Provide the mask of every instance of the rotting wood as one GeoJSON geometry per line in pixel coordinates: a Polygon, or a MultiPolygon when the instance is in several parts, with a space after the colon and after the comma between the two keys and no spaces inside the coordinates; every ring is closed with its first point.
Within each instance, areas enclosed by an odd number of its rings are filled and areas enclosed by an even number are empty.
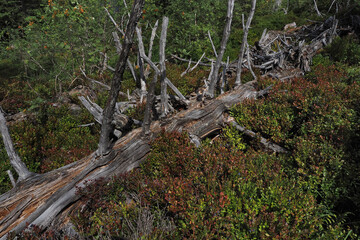
{"type": "MultiPolygon", "coordinates": [[[[254,88],[255,82],[249,82],[235,90],[224,94],[216,99],[207,101],[205,106],[202,102],[195,103],[188,109],[180,112],[176,114],[169,119],[162,121],[153,121],[149,127],[149,131],[153,134],[144,139],[141,128],[135,129],[117,141],[114,145],[114,150],[111,154],[101,158],[97,157],[93,154],[78,161],[40,176],[31,176],[22,182],[19,186],[0,196],[0,213],[6,213],[4,206],[10,203],[19,204],[17,202],[25,196],[30,196],[36,193],[36,196],[27,207],[23,209],[22,213],[17,217],[11,218],[14,220],[12,224],[0,232],[1,239],[5,239],[5,234],[12,230],[19,234],[27,225],[25,223],[35,224],[41,227],[46,227],[51,225],[54,221],[59,222],[64,222],[68,221],[68,216],[60,213],[75,211],[79,197],[76,193],[76,187],[80,187],[84,186],[86,180],[94,180],[100,178],[110,178],[115,175],[126,172],[138,166],[145,158],[150,149],[149,142],[153,139],[162,131],[186,131],[190,134],[204,138],[213,131],[222,127],[226,124],[223,115],[232,106],[236,103],[240,102],[247,98],[256,98],[258,93],[254,88]]],[[[0,221],[9,214],[0,215],[0,221]]],[[[0,228],[3,228],[3,223],[0,228]]]]}

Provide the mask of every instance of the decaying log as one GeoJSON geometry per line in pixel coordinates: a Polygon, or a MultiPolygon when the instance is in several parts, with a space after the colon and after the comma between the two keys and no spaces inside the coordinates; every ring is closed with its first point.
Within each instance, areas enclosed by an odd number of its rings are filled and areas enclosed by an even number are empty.
{"type": "Polygon", "coordinates": [[[141,161],[143,161],[150,150],[149,142],[163,130],[168,131],[186,131],[190,134],[198,137],[202,139],[221,129],[226,123],[226,118],[223,114],[233,105],[247,98],[257,98],[257,92],[254,87],[255,82],[250,82],[243,85],[237,89],[220,96],[216,99],[204,102],[199,102],[193,105],[188,109],[180,112],[169,119],[162,121],[155,121],[149,126],[149,130],[152,134],[143,139],[143,136],[141,127],[130,132],[115,143],[111,154],[101,158],[97,157],[93,154],[78,161],[61,168],[42,175],[33,175],[27,178],[10,191],[0,196],[0,235],[1,239],[5,239],[5,235],[10,231],[14,231],[18,233],[26,228],[27,224],[35,224],[41,227],[47,227],[54,223],[58,223],[55,227],[58,229],[69,227],[69,214],[80,207],[79,198],[76,194],[76,187],[83,187],[87,180],[93,180],[101,178],[110,178],[115,175],[126,172],[138,166],[141,161]],[[6,217],[6,222],[13,222],[6,225],[3,221],[6,217]],[[32,197],[24,201],[28,196],[32,197]]]}

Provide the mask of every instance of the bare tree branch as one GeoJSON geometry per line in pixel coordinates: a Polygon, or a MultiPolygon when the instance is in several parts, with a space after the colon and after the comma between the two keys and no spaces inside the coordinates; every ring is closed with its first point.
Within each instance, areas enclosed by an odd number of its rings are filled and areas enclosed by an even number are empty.
{"type": "MultiPolygon", "coordinates": [[[[288,150],[260,136],[260,142],[265,148],[270,150],[276,153],[287,153],[288,151],[288,150]]],[[[241,126],[234,121],[230,121],[231,125],[235,127],[238,130],[248,136],[252,138],[256,138],[257,136],[257,134],[256,133],[241,126]]]]}
{"type": "MultiPolygon", "coordinates": [[[[138,39],[138,44],[140,55],[155,71],[156,75],[160,75],[160,71],[159,69],[153,61],[146,56],[143,42],[140,28],[136,28],[136,31],[138,39]]],[[[165,78],[165,80],[170,88],[177,94],[180,99],[186,101],[186,99],[181,93],[171,82],[168,78],[165,78]]]]}
{"type": "Polygon", "coordinates": [[[219,57],[218,56],[216,49],[212,40],[210,30],[208,30],[208,36],[213,49],[215,56],[215,57],[219,57]]]}
{"type": "Polygon", "coordinates": [[[20,181],[25,179],[32,175],[33,173],[29,171],[25,164],[16,152],[12,141],[9,132],[8,128],[6,124],[6,119],[5,119],[3,110],[0,106],[0,132],[1,132],[5,148],[10,160],[11,165],[19,176],[20,181]]]}
{"type": "Polygon", "coordinates": [[[122,29],[121,30],[119,26],[113,18],[110,13],[106,7],[104,7],[105,11],[109,17],[110,19],[113,23],[116,29],[117,29],[124,37],[125,33],[122,29]]]}
{"type": "Polygon", "coordinates": [[[181,74],[181,78],[182,77],[186,74],[193,71],[200,63],[202,59],[205,55],[205,51],[203,54],[196,64],[191,68],[190,69],[191,60],[189,61],[189,65],[187,69],[181,74]]]}

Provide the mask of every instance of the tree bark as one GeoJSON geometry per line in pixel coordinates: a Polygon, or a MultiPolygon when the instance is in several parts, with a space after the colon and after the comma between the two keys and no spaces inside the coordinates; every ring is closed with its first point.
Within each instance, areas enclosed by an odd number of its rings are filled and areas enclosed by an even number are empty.
{"type": "Polygon", "coordinates": [[[134,34],[137,23],[141,15],[145,0],[135,0],[127,27],[122,48],[112,81],[110,93],[106,106],[104,110],[102,124],[101,133],[99,143],[99,152],[100,156],[108,154],[111,150],[112,142],[111,137],[114,130],[114,127],[112,123],[115,109],[116,102],[118,97],[123,77],[131,45],[132,45],[133,41],[134,34]]]}
{"type": "Polygon", "coordinates": [[[222,60],[226,47],[229,36],[230,35],[232,18],[233,18],[234,0],[229,0],[228,3],[228,7],[226,21],[223,33],[223,37],[221,43],[220,50],[218,54],[214,69],[211,76],[211,80],[206,95],[210,97],[211,99],[214,95],[215,87],[218,79],[218,75],[222,60]]]}

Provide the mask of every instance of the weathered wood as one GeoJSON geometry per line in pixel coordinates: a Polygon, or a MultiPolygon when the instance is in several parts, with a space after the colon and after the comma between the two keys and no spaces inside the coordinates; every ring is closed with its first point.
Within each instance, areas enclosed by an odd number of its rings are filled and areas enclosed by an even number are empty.
{"type": "Polygon", "coordinates": [[[215,87],[217,83],[219,70],[222,62],[223,55],[224,55],[228,39],[230,35],[232,18],[233,18],[234,0],[228,0],[228,7],[226,21],[223,33],[223,35],[220,48],[214,68],[209,86],[206,92],[206,95],[211,98],[214,96],[215,87]]]}
{"type": "Polygon", "coordinates": [[[12,186],[15,187],[16,186],[16,182],[11,171],[9,170],[7,170],[7,173],[10,179],[12,186]]]}
{"type": "MultiPolygon", "coordinates": [[[[138,39],[138,44],[140,55],[154,70],[157,75],[161,74],[160,73],[160,70],[152,60],[147,56],[146,56],[143,42],[142,37],[141,30],[140,28],[136,28],[136,31],[138,39]]],[[[176,87],[172,84],[170,80],[166,77],[165,80],[167,84],[180,98],[186,102],[186,99],[176,87]]]]}
{"type": "MultiPolygon", "coordinates": [[[[123,134],[121,133],[128,131],[133,123],[133,120],[129,117],[117,111],[114,114],[112,124],[114,127],[114,131],[118,130],[115,134],[118,138],[123,134]]],[[[102,125],[103,119],[103,109],[95,103],[88,99],[90,98],[86,99],[84,98],[86,97],[80,96],[78,98],[84,106],[93,116],[96,122],[97,122],[102,125]]],[[[116,108],[117,110],[118,108],[117,107],[122,107],[119,105],[123,105],[120,103],[116,103],[116,108]]]]}
{"type": "MultiPolygon", "coordinates": [[[[120,55],[122,48],[120,41],[120,39],[117,33],[118,32],[114,32],[112,33],[115,44],[116,49],[118,54],[120,55]]],[[[128,58],[126,62],[129,69],[136,83],[138,80],[137,78],[133,67],[132,64],[128,58]]],[[[112,69],[112,71],[115,71],[115,69],[112,69]]]]}
{"type": "MultiPolygon", "coordinates": [[[[104,157],[97,157],[93,154],[78,161],[61,168],[39,176],[31,176],[22,182],[15,188],[0,196],[0,222],[8,215],[6,222],[12,220],[12,224],[4,228],[4,223],[0,224],[1,231],[0,234],[1,239],[5,239],[7,233],[12,230],[19,234],[28,224],[34,224],[44,227],[50,226],[56,221],[57,223],[66,222],[70,219],[66,213],[74,211],[80,205],[75,203],[80,199],[76,192],[76,187],[83,187],[87,180],[94,180],[102,177],[108,179],[115,175],[126,172],[138,166],[140,162],[144,160],[147,154],[150,150],[149,142],[157,136],[163,129],[166,131],[186,131],[193,135],[197,136],[201,139],[218,130],[226,124],[226,119],[223,115],[231,106],[247,98],[256,98],[257,94],[254,87],[255,82],[250,82],[243,85],[236,90],[222,95],[216,99],[208,101],[205,106],[200,102],[193,105],[188,109],[178,113],[170,119],[163,121],[155,121],[149,126],[149,130],[152,134],[144,139],[141,128],[135,129],[117,141],[114,145],[114,150],[111,154],[104,157]],[[11,216],[8,214],[20,204],[24,196],[34,196],[29,204],[24,208],[18,216],[11,216]]],[[[64,226],[57,225],[53,227],[60,228],[64,226]]]]}
{"type": "MultiPolygon", "coordinates": [[[[243,59],[247,44],[247,39],[250,26],[255,12],[256,4],[256,0],[252,0],[252,6],[247,20],[246,24],[244,28],[244,32],[243,39],[239,55],[237,66],[237,72],[236,77],[235,86],[237,86],[241,85],[241,75],[242,69],[243,59]]],[[[243,24],[244,26],[244,22],[243,20],[243,24]]]]}
{"type": "Polygon", "coordinates": [[[19,177],[18,181],[24,180],[32,175],[33,173],[29,171],[25,164],[16,152],[12,141],[9,132],[8,128],[6,124],[6,121],[3,110],[0,106],[0,131],[3,139],[4,145],[12,166],[15,170],[19,177]]]}
{"type": "Polygon", "coordinates": [[[210,30],[208,30],[208,35],[212,48],[214,52],[215,57],[219,57],[218,56],[216,49],[212,40],[210,30]]]}
{"type": "MultiPolygon", "coordinates": [[[[196,62],[191,60],[185,59],[173,54],[171,54],[171,57],[180,61],[187,62],[191,64],[194,64],[192,63],[196,64],[196,62]]],[[[200,66],[204,66],[211,67],[211,64],[206,63],[202,62],[201,63],[200,61],[198,65],[200,66]]]]}
{"type": "Polygon", "coordinates": [[[168,17],[164,16],[163,18],[161,35],[160,40],[159,59],[160,57],[160,74],[161,94],[161,116],[164,117],[169,113],[169,107],[167,91],[167,84],[165,80],[166,76],[165,54],[165,50],[167,34],[167,30],[169,22],[169,21],[168,17]]]}
{"type": "Polygon", "coordinates": [[[159,21],[157,20],[153,28],[152,27],[152,31],[150,39],[148,54],[149,59],[153,58],[152,57],[152,50],[153,44],[156,34],[157,29],[158,27],[158,23],[159,21]]]}
{"type": "Polygon", "coordinates": [[[193,71],[200,63],[202,59],[205,55],[205,52],[204,52],[196,64],[191,68],[190,69],[191,61],[190,59],[188,67],[180,76],[182,77],[186,74],[193,71]]]}
{"type": "Polygon", "coordinates": [[[107,90],[110,90],[110,86],[107,85],[101,82],[94,79],[88,77],[82,68],[80,66],[80,70],[85,78],[90,81],[99,85],[103,87],[107,90]]]}
{"type": "Polygon", "coordinates": [[[144,114],[144,119],[142,128],[144,136],[145,135],[149,135],[150,133],[150,126],[152,118],[152,110],[154,105],[155,93],[155,87],[158,77],[157,73],[156,75],[155,73],[153,79],[149,88],[149,93],[148,91],[146,106],[144,114]]]}

